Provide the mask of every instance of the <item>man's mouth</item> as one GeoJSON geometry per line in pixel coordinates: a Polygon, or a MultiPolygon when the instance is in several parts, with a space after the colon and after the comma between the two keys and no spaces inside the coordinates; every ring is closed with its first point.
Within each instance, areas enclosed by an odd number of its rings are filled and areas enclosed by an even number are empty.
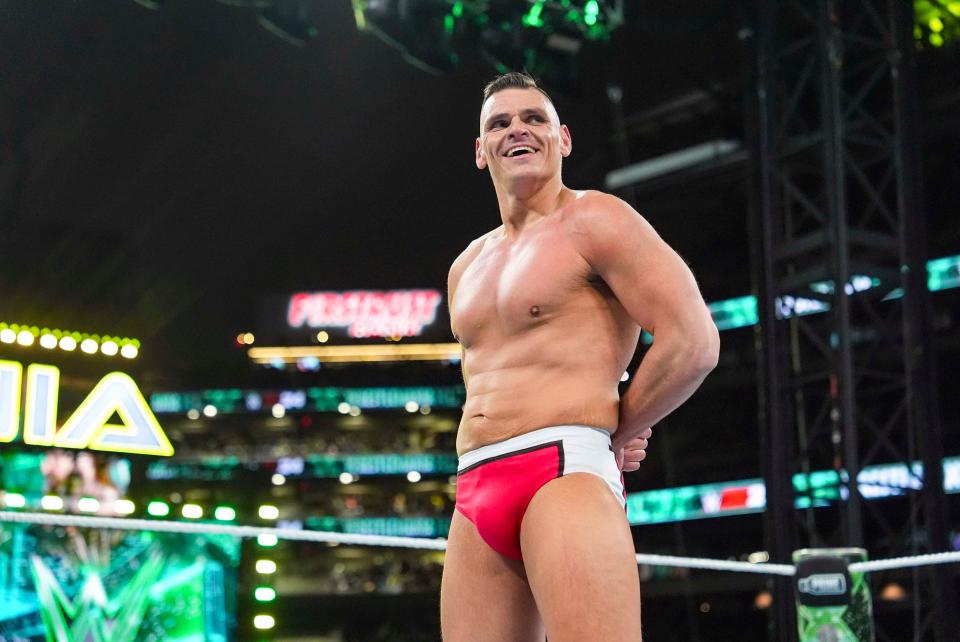
{"type": "Polygon", "coordinates": [[[537,151],[534,147],[523,145],[510,148],[504,155],[509,158],[512,158],[524,155],[531,154],[535,153],[537,151]]]}

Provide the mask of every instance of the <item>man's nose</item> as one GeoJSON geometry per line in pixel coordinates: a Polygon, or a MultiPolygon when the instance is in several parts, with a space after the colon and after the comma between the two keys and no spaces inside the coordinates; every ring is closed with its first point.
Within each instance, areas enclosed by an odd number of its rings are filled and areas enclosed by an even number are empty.
{"type": "Polygon", "coordinates": [[[527,135],[529,132],[525,122],[518,116],[511,120],[507,133],[509,137],[518,137],[527,135]]]}

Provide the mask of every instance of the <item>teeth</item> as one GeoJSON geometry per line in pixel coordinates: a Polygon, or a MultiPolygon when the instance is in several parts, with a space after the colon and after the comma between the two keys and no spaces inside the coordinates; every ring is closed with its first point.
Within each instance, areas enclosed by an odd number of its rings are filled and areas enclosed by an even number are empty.
{"type": "Polygon", "coordinates": [[[526,151],[532,153],[536,151],[532,148],[527,146],[520,146],[512,148],[508,151],[507,156],[510,157],[515,156],[518,152],[522,151],[526,151]]]}

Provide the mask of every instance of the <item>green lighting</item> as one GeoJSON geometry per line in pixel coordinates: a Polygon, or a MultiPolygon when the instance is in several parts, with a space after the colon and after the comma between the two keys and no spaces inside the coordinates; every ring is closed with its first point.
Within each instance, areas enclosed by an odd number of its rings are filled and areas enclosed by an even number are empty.
{"type": "Polygon", "coordinates": [[[229,506],[218,506],[214,512],[215,519],[221,521],[233,521],[236,517],[236,513],[235,509],[229,506]]]}
{"type": "Polygon", "coordinates": [[[454,31],[455,25],[455,20],[453,15],[445,15],[444,18],[444,27],[445,31],[448,35],[452,35],[454,31]]]}
{"type": "Polygon", "coordinates": [[[960,255],[954,256],[944,257],[928,261],[927,265],[928,281],[928,289],[933,292],[953,288],[960,287],[960,255]]]}
{"type": "Polygon", "coordinates": [[[587,16],[591,15],[595,16],[599,15],[599,3],[595,0],[589,0],[584,7],[584,11],[587,16]]]}
{"type": "Polygon", "coordinates": [[[258,545],[262,547],[269,548],[275,547],[278,543],[279,539],[275,534],[265,533],[258,535],[257,540],[258,545]]]}
{"type": "Polygon", "coordinates": [[[274,588],[266,586],[260,586],[255,588],[254,596],[256,601],[261,602],[270,602],[276,600],[276,592],[274,588]]]}
{"type": "Polygon", "coordinates": [[[160,501],[150,501],[147,507],[147,513],[152,516],[157,517],[163,517],[168,515],[170,511],[169,505],[160,501]]]}
{"type": "Polygon", "coordinates": [[[914,11],[915,15],[914,36],[919,43],[926,44],[936,48],[944,45],[949,41],[960,38],[960,3],[954,0],[947,2],[941,0],[914,0],[914,11]]]}
{"type": "Polygon", "coordinates": [[[464,7],[463,2],[458,1],[453,3],[452,10],[452,15],[456,18],[462,17],[464,11],[464,7]]]}
{"type": "Polygon", "coordinates": [[[753,325],[758,322],[757,299],[751,295],[712,303],[707,305],[719,330],[726,330],[753,325]]]}
{"type": "Polygon", "coordinates": [[[586,25],[591,26],[595,25],[597,22],[597,16],[592,14],[586,14],[584,17],[584,21],[586,25]]]}
{"type": "Polygon", "coordinates": [[[530,10],[522,19],[523,24],[527,26],[539,28],[545,26],[541,16],[546,0],[537,0],[532,6],[530,10]]]}
{"type": "Polygon", "coordinates": [[[23,508],[26,504],[26,499],[23,494],[15,493],[6,493],[3,498],[5,506],[9,508],[23,508]]]}

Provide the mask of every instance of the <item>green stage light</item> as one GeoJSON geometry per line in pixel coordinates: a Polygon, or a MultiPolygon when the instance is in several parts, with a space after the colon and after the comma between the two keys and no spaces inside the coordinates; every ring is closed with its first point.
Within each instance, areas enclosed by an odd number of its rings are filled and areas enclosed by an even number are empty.
{"type": "Polygon", "coordinates": [[[169,515],[170,509],[169,505],[164,502],[158,501],[152,501],[148,503],[147,510],[148,514],[155,517],[164,517],[169,515]]]}
{"type": "Polygon", "coordinates": [[[277,536],[273,534],[269,533],[266,533],[258,535],[257,540],[258,545],[262,547],[269,548],[273,547],[277,545],[279,540],[277,536]]]}
{"type": "Polygon", "coordinates": [[[261,602],[270,602],[276,600],[276,592],[274,588],[267,586],[260,586],[255,588],[254,596],[256,601],[261,602]]]}
{"type": "Polygon", "coordinates": [[[236,513],[235,509],[229,506],[218,506],[214,512],[215,519],[221,521],[233,521],[236,517],[236,513]]]}

